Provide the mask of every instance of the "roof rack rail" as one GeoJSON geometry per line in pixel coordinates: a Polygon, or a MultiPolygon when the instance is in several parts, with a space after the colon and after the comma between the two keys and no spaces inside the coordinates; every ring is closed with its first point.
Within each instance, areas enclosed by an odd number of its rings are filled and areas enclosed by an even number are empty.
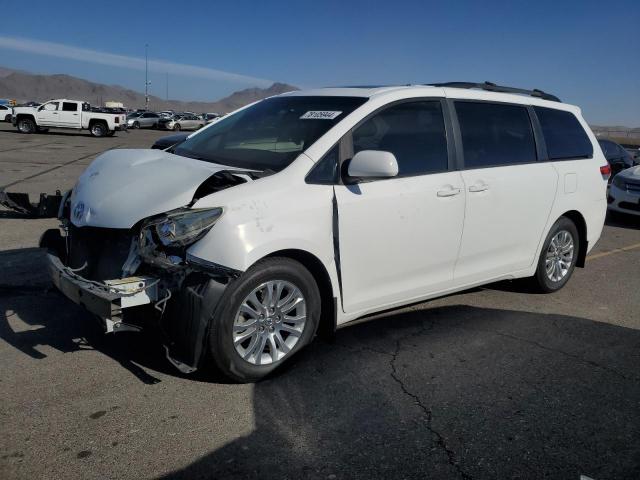
{"type": "Polygon", "coordinates": [[[471,89],[475,88],[494,92],[509,93],[522,94],[547,100],[561,102],[561,101],[557,96],[550,94],[538,89],[529,90],[505,86],[500,86],[490,82],[477,83],[473,82],[447,82],[443,83],[434,83],[428,84],[429,86],[471,89]]]}

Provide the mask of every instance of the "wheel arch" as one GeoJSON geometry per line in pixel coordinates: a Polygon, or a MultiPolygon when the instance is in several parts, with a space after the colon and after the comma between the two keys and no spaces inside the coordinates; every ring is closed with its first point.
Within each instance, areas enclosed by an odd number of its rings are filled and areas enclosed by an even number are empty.
{"type": "Polygon", "coordinates": [[[561,217],[565,217],[571,220],[575,225],[578,231],[579,237],[579,246],[578,257],[575,265],[582,268],[585,266],[588,245],[587,236],[587,225],[584,217],[578,210],[569,210],[561,215],[561,217]]]}
{"type": "Polygon", "coordinates": [[[89,120],[89,128],[91,128],[94,124],[99,123],[100,123],[104,124],[107,128],[108,131],[109,129],[109,127],[107,121],[104,119],[98,119],[94,118],[89,120]]]}
{"type": "Polygon", "coordinates": [[[30,119],[34,121],[35,124],[35,118],[33,114],[27,113],[18,113],[20,114],[16,115],[16,121],[18,122],[23,119],[30,119]]]}
{"type": "Polygon", "coordinates": [[[337,320],[337,295],[334,294],[334,290],[329,272],[321,260],[313,254],[305,250],[293,249],[283,249],[271,253],[262,258],[281,257],[289,258],[299,262],[310,272],[317,284],[320,292],[321,300],[321,312],[320,323],[318,327],[318,335],[325,337],[331,337],[336,330],[337,320]]]}

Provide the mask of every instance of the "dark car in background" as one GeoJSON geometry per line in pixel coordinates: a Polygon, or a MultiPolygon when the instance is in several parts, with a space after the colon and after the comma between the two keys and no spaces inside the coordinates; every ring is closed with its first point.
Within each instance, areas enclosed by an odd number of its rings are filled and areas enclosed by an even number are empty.
{"type": "Polygon", "coordinates": [[[165,136],[160,138],[152,145],[151,149],[160,149],[164,150],[165,149],[183,142],[191,133],[177,133],[177,134],[165,136]]]}
{"type": "Polygon", "coordinates": [[[624,170],[633,166],[637,162],[625,148],[613,141],[605,139],[600,139],[598,141],[608,162],[610,165],[612,170],[610,179],[612,179],[615,175],[624,170]]]}

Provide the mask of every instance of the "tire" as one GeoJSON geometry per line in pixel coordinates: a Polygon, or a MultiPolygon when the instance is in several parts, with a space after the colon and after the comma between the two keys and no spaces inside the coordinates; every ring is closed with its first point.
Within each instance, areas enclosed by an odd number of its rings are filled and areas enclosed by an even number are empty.
{"type": "Polygon", "coordinates": [[[140,127],[139,121],[138,123],[137,121],[133,123],[132,127],[135,129],[139,129],[140,127]]]}
{"type": "Polygon", "coordinates": [[[152,126],[152,130],[153,128],[154,130],[158,128],[158,123],[154,123],[152,126]]]}
{"type": "Polygon", "coordinates": [[[9,123],[11,122],[11,118],[12,116],[13,115],[10,114],[6,115],[4,120],[9,123]]]}
{"type": "Polygon", "coordinates": [[[108,137],[112,137],[114,136],[116,132],[115,130],[110,130],[112,131],[108,131],[107,135],[108,137]]]}
{"type": "Polygon", "coordinates": [[[39,127],[37,127],[37,132],[40,133],[47,133],[49,130],[49,128],[39,127]]]}
{"type": "Polygon", "coordinates": [[[101,122],[95,122],[90,126],[90,130],[91,134],[95,137],[103,137],[107,135],[108,131],[108,129],[105,123],[101,122]]]}
{"type": "Polygon", "coordinates": [[[180,131],[181,129],[181,127],[179,123],[176,123],[173,128],[174,131],[180,131]]]}
{"type": "Polygon", "coordinates": [[[20,133],[28,134],[35,133],[37,129],[35,122],[30,118],[23,118],[18,120],[17,126],[20,133]]]}
{"type": "Polygon", "coordinates": [[[541,251],[535,275],[531,278],[533,285],[536,290],[546,293],[551,293],[560,290],[568,282],[575,268],[580,250],[580,239],[578,231],[573,221],[566,217],[560,217],[551,228],[546,238],[541,251]],[[551,256],[549,265],[547,261],[547,256],[551,256]],[[569,247],[571,252],[570,257],[568,251],[569,247]],[[571,248],[567,242],[571,241],[571,248]]]}
{"type": "Polygon", "coordinates": [[[211,320],[209,334],[209,352],[215,366],[225,375],[235,381],[244,383],[257,381],[267,376],[286,362],[313,339],[319,323],[321,304],[320,293],[313,277],[303,265],[289,258],[273,257],[258,262],[228,286],[211,320]],[[256,291],[255,299],[270,304],[262,294],[266,292],[266,285],[272,285],[274,294],[279,281],[281,285],[279,300],[275,301],[276,310],[270,313],[264,310],[264,303],[257,304],[247,298],[256,291]],[[245,307],[242,314],[239,310],[243,304],[267,314],[260,319],[257,314],[252,316],[245,307]],[[242,325],[233,326],[235,322],[243,323],[252,321],[255,325],[254,329],[238,330],[242,325]],[[284,310],[294,302],[284,300],[292,294],[298,303],[294,310],[284,310]],[[291,323],[287,322],[287,312],[304,318],[291,323]],[[245,340],[234,345],[235,331],[239,335],[238,339],[244,336],[245,340]],[[295,335],[287,332],[292,326],[298,331],[295,335]],[[263,308],[254,308],[261,304],[263,308]],[[276,346],[274,351],[270,345],[276,346]]]}

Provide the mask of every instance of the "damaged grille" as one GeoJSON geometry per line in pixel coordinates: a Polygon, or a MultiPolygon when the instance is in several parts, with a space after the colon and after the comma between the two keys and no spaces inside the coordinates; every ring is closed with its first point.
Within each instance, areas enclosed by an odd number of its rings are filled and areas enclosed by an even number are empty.
{"type": "Polygon", "coordinates": [[[122,268],[129,255],[134,232],[130,230],[89,227],[77,227],[70,224],[68,234],[67,244],[68,252],[68,266],[73,269],[79,269],[78,274],[85,278],[98,281],[122,278],[122,268]]]}

